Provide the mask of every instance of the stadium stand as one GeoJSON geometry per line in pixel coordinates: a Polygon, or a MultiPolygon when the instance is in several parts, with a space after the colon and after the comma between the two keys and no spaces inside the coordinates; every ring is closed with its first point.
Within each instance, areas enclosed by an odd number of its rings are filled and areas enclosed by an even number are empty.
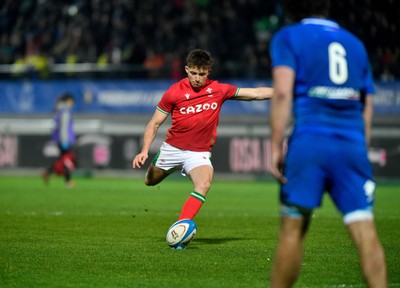
{"type": "MultiPolygon", "coordinates": [[[[209,49],[215,56],[218,69],[214,72],[215,78],[233,78],[252,79],[270,77],[269,41],[273,32],[283,24],[285,20],[277,0],[264,0],[212,1],[208,0],[138,1],[119,0],[111,1],[89,0],[6,0],[0,2],[0,71],[3,77],[15,78],[28,76],[41,79],[81,76],[95,78],[108,77],[118,77],[156,79],[179,79],[182,75],[182,59],[189,49],[196,47],[209,49]]],[[[400,54],[400,49],[398,44],[399,24],[398,9],[394,0],[373,1],[369,0],[332,0],[332,14],[342,25],[356,34],[365,42],[371,58],[375,78],[379,80],[390,81],[400,78],[400,68],[397,64],[400,54]]]]}

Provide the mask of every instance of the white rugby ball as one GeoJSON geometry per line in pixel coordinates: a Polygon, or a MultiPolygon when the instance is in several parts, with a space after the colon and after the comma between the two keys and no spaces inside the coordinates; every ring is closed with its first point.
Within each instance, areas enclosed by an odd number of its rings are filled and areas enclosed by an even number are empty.
{"type": "Polygon", "coordinates": [[[174,249],[180,250],[185,248],[195,236],[197,231],[197,227],[194,221],[190,219],[184,219],[176,222],[169,228],[166,237],[166,241],[169,246],[174,249]]]}

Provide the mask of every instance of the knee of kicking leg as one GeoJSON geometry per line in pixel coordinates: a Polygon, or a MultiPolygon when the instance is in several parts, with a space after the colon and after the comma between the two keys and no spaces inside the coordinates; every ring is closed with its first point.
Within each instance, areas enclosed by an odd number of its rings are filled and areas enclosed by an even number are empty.
{"type": "Polygon", "coordinates": [[[153,169],[152,168],[148,168],[150,169],[146,172],[145,177],[145,185],[148,186],[154,186],[156,184],[154,180],[158,178],[153,174],[155,174],[153,169]]]}
{"type": "Polygon", "coordinates": [[[154,186],[158,183],[156,183],[147,178],[145,180],[145,185],[148,186],[154,186]]]}
{"type": "Polygon", "coordinates": [[[148,186],[154,186],[160,183],[160,182],[168,176],[164,174],[162,175],[156,175],[152,173],[153,174],[146,174],[145,181],[145,185],[148,186]]]}
{"type": "Polygon", "coordinates": [[[149,166],[151,167],[147,170],[145,177],[145,185],[148,186],[154,186],[158,184],[162,181],[169,175],[172,174],[167,171],[157,168],[153,166],[149,166]]]}
{"type": "Polygon", "coordinates": [[[151,174],[146,174],[145,179],[145,185],[148,186],[153,186],[159,183],[161,181],[157,178],[153,176],[155,175],[151,174]]]}

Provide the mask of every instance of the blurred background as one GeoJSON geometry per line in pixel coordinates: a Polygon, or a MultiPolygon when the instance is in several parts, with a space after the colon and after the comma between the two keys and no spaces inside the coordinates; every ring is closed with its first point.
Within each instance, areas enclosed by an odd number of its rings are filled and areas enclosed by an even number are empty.
{"type": "MultiPolygon", "coordinates": [[[[74,118],[78,139],[76,147],[80,166],[79,173],[86,174],[95,171],[112,171],[140,177],[145,172],[130,170],[131,161],[140,148],[143,130],[164,91],[174,82],[184,77],[185,58],[189,50],[196,48],[207,49],[212,53],[215,63],[210,77],[241,86],[270,85],[271,69],[269,45],[273,33],[287,22],[277,0],[174,0],[168,1],[152,0],[142,1],[116,0],[110,1],[88,0],[1,0],[0,5],[0,173],[31,171],[35,173],[57,156],[49,137],[53,123],[52,116],[55,100],[63,93],[68,92],[75,96],[74,118]]],[[[360,38],[365,44],[369,54],[376,86],[374,129],[370,157],[377,177],[400,178],[400,70],[399,59],[400,55],[399,26],[400,5],[393,0],[337,0],[332,2],[331,17],[360,38]]],[[[268,102],[258,103],[227,103],[222,111],[219,138],[213,154],[216,171],[223,175],[240,175],[246,177],[269,177],[269,151],[268,102]]],[[[166,122],[154,143],[152,153],[156,153],[167,127],[166,122]]]]}
{"type": "MultiPolygon", "coordinates": [[[[112,78],[179,79],[183,76],[182,71],[183,60],[190,49],[196,47],[205,48],[211,51],[215,58],[214,77],[221,78],[236,78],[253,79],[270,77],[269,42],[273,33],[284,23],[285,19],[277,0],[223,0],[219,1],[203,0],[138,1],[120,0],[106,1],[94,0],[2,0],[0,6],[0,29],[1,37],[0,64],[2,64],[2,78],[18,79],[26,76],[38,79],[52,79],[68,77],[112,78]],[[69,71],[75,71],[80,73],[63,73],[69,71]],[[5,66],[14,64],[19,66],[5,66]]],[[[399,62],[400,48],[398,44],[400,6],[393,0],[374,1],[370,0],[341,0],[332,2],[331,16],[343,26],[355,34],[363,40],[368,50],[376,79],[389,81],[400,77],[400,65],[395,65],[399,62]]]]}

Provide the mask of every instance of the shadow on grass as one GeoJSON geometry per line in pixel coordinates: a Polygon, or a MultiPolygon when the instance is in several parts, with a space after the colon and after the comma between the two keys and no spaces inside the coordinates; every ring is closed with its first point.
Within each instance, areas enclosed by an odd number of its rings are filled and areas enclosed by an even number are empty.
{"type": "Polygon", "coordinates": [[[237,241],[252,240],[248,238],[241,238],[233,237],[231,238],[197,238],[192,241],[194,241],[199,244],[223,244],[228,242],[237,241]]]}

